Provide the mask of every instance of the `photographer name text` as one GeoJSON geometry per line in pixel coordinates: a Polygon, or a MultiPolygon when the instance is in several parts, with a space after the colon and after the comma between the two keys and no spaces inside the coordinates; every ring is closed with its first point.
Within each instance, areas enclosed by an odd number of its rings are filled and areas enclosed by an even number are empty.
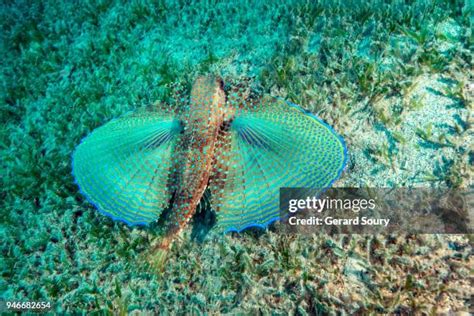
{"type": "Polygon", "coordinates": [[[298,218],[295,216],[288,218],[288,223],[293,226],[319,226],[323,225],[332,226],[382,226],[387,227],[390,222],[390,218],[375,218],[365,217],[343,218],[339,218],[327,217],[323,218],[312,216],[308,218],[298,218]]]}

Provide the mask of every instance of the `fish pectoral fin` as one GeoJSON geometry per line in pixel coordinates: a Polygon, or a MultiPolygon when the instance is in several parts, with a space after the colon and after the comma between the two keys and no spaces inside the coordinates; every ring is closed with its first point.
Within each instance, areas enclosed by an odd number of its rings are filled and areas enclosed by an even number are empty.
{"type": "Polygon", "coordinates": [[[74,152],[72,165],[74,178],[80,189],[87,199],[97,207],[99,211],[117,220],[123,221],[130,225],[144,225],[156,220],[167,206],[175,186],[170,182],[176,145],[181,131],[181,124],[172,114],[155,112],[141,112],[115,119],[96,129],[84,139],[74,152]]]}
{"type": "Polygon", "coordinates": [[[237,114],[231,124],[230,128],[218,139],[216,161],[209,186],[212,194],[212,206],[217,212],[218,225],[225,231],[240,231],[250,226],[264,227],[279,218],[279,190],[283,187],[309,187],[323,190],[328,187],[340,176],[346,161],[346,148],[341,137],[322,121],[294,105],[278,99],[268,97],[263,99],[261,104],[237,114]]]}

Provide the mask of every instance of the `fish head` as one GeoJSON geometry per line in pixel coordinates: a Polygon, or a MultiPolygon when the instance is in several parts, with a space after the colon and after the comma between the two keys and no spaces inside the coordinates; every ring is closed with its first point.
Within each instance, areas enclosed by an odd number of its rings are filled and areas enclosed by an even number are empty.
{"type": "Polygon", "coordinates": [[[192,88],[190,102],[189,106],[185,114],[185,122],[187,126],[194,129],[217,128],[222,125],[227,116],[229,111],[226,108],[226,97],[223,86],[223,80],[217,76],[200,76],[195,81],[192,88]]]}

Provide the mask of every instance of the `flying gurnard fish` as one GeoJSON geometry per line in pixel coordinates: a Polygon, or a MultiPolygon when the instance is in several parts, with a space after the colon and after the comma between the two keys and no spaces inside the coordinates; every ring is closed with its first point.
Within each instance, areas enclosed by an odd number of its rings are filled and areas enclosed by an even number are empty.
{"type": "Polygon", "coordinates": [[[328,188],[340,175],[346,163],[346,150],[343,140],[327,125],[313,115],[290,103],[275,97],[266,96],[250,101],[236,93],[225,94],[222,79],[210,76],[197,78],[192,88],[190,100],[175,110],[158,106],[151,111],[142,111],[118,118],[96,129],[82,141],[73,154],[73,174],[81,191],[100,212],[131,225],[146,225],[158,220],[164,209],[169,209],[169,217],[166,222],[167,234],[156,250],[155,260],[163,261],[174,237],[182,231],[194,214],[207,188],[211,194],[210,202],[217,215],[217,227],[224,231],[239,231],[252,226],[264,227],[279,218],[279,188],[284,187],[295,187],[328,188]]]}

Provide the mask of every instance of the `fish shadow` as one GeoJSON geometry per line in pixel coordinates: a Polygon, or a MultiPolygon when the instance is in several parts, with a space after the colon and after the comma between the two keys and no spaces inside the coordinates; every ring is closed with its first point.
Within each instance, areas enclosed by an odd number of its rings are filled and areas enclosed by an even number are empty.
{"type": "Polygon", "coordinates": [[[200,243],[204,242],[204,241],[211,231],[215,225],[217,221],[216,214],[212,208],[208,207],[203,207],[199,206],[196,213],[192,218],[193,223],[192,224],[191,239],[200,243]]]}

